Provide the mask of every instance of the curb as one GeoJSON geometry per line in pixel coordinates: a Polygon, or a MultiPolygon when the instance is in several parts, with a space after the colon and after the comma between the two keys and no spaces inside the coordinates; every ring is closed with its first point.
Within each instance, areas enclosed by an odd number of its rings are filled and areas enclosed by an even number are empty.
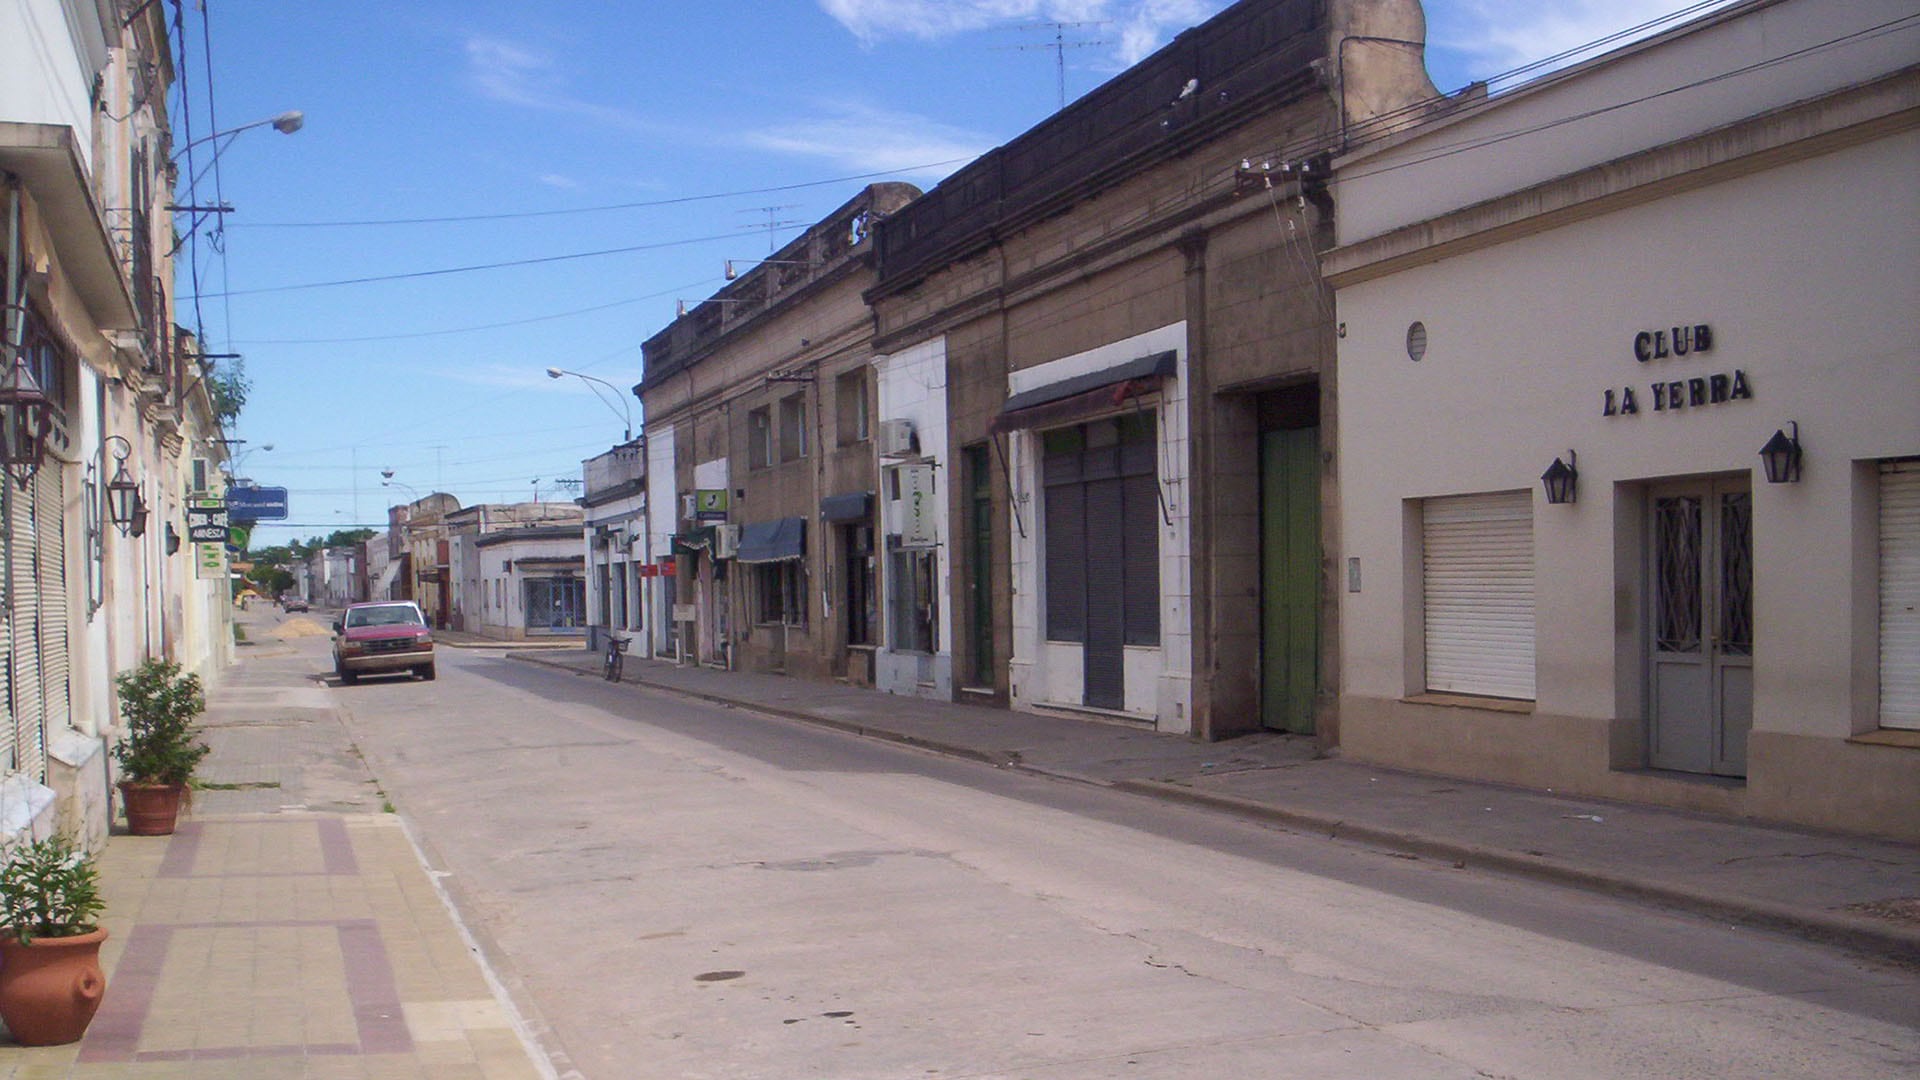
{"type": "Polygon", "coordinates": [[[1821,909],[1800,907],[1752,898],[1708,894],[1678,883],[1651,878],[1638,878],[1590,869],[1551,858],[1461,842],[1413,831],[1358,824],[1326,815],[1150,780],[1121,780],[1111,785],[1120,789],[1321,833],[1333,839],[1355,840],[1417,855],[1526,877],[1601,893],[1652,902],[1717,919],[1778,931],[1909,964],[1920,964],[1920,930],[1821,909]]]}
{"type": "MultiPolygon", "coordinates": [[[[1219,811],[1426,857],[1610,895],[1659,904],[1717,919],[1791,934],[1888,960],[1920,965],[1920,927],[1909,928],[1862,917],[1744,897],[1708,894],[1679,883],[1608,873],[1541,856],[1466,843],[1414,831],[1354,823],[1329,815],[1199,790],[1179,784],[1150,780],[1105,780],[1026,766],[1013,751],[998,754],[790,709],[645,681],[637,685],[716,705],[756,711],[786,719],[983,763],[1219,811]]],[[[508,655],[514,659],[586,676],[593,672],[535,655],[508,655]]]]}

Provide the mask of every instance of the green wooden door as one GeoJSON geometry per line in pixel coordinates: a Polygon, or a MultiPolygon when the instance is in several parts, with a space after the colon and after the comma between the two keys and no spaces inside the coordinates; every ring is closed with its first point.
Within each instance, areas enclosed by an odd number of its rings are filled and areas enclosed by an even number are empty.
{"type": "Polygon", "coordinates": [[[1313,710],[1318,678],[1318,601],[1320,566],[1318,428],[1265,431],[1261,436],[1262,669],[1261,708],[1263,726],[1303,734],[1314,732],[1313,710]]]}

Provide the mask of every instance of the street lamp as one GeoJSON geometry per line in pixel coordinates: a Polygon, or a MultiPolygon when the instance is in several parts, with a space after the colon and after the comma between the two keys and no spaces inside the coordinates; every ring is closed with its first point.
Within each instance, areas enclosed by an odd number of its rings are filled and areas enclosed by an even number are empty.
{"type": "MultiPolygon", "coordinates": [[[[240,475],[239,470],[246,459],[254,452],[272,452],[276,447],[271,443],[264,443],[258,446],[230,455],[226,463],[227,472],[233,486],[247,486],[251,484],[250,480],[240,475]]],[[[229,443],[240,443],[246,440],[225,440],[229,443]]]]}
{"type": "Polygon", "coordinates": [[[289,110],[272,117],[216,132],[194,139],[183,145],[171,155],[170,160],[176,161],[194,147],[207,142],[222,139],[228,139],[242,132],[269,125],[282,134],[292,134],[304,127],[304,113],[298,110],[289,110]]]}
{"type": "Polygon", "coordinates": [[[625,426],[623,442],[632,441],[632,426],[631,413],[619,388],[603,379],[575,371],[554,367],[547,367],[546,372],[551,379],[558,379],[570,375],[588,382],[595,395],[610,407],[614,408],[613,402],[608,400],[600,391],[590,384],[598,384],[612,390],[619,405],[616,414],[621,416],[625,426]]]}
{"type": "Polygon", "coordinates": [[[113,476],[105,486],[105,496],[108,518],[123,536],[131,535],[136,519],[143,509],[137,483],[130,476],[126,463],[132,452],[132,446],[123,436],[109,435],[103,440],[102,451],[112,451],[116,465],[113,476]]]}
{"type": "MultiPolygon", "coordinates": [[[[6,326],[7,338],[0,338],[0,354],[11,353],[13,358],[0,378],[0,463],[24,490],[44,459],[52,425],[52,402],[35,377],[28,363],[26,350],[14,341],[15,327],[6,326]]],[[[18,309],[18,318],[24,322],[24,309],[18,309]]],[[[8,315],[14,315],[13,305],[8,305],[8,315]]]]}
{"type": "Polygon", "coordinates": [[[416,503],[421,501],[417,491],[407,484],[394,479],[395,471],[389,468],[381,470],[383,487],[396,487],[404,489],[412,497],[411,501],[416,503]]]}

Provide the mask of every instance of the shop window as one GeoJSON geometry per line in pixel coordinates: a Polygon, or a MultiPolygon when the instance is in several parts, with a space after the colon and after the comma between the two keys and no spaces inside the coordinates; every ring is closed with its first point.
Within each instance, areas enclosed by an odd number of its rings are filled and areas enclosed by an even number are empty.
{"type": "Polygon", "coordinates": [[[802,562],[796,558],[753,565],[755,591],[757,596],[757,622],[764,624],[779,624],[802,626],[806,624],[804,573],[802,562]]]}
{"type": "Polygon", "coordinates": [[[585,603],[584,582],[579,579],[532,579],[524,582],[526,621],[525,625],[528,630],[547,630],[552,631],[578,629],[585,625],[585,603]]]}
{"type": "Polygon", "coordinates": [[[780,462],[786,462],[806,457],[808,452],[805,400],[804,392],[788,396],[779,402],[779,438],[780,462]]]}
{"type": "Polygon", "coordinates": [[[865,441],[870,438],[870,417],[867,384],[867,373],[864,368],[844,373],[836,379],[836,423],[838,445],[845,446],[865,441]]]}
{"type": "Polygon", "coordinates": [[[1531,491],[1427,499],[1422,506],[1422,590],[1426,690],[1532,701],[1535,695],[1534,558],[1531,491]]]}
{"type": "Polygon", "coordinates": [[[766,468],[774,463],[774,446],[771,408],[764,406],[753,410],[748,414],[749,464],[751,468],[766,468]]]}
{"type": "Polygon", "coordinates": [[[938,572],[937,549],[911,548],[890,552],[890,600],[892,647],[895,651],[930,653],[938,652],[938,572]]]}

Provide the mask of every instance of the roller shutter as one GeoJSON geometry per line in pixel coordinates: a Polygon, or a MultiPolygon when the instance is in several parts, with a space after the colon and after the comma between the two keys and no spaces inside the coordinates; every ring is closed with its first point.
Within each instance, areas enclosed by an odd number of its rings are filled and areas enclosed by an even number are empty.
{"type": "Polygon", "coordinates": [[[1879,598],[1880,620],[1880,726],[1888,728],[1920,729],[1920,462],[1910,461],[1883,464],[1880,479],[1879,598]]]}
{"type": "Polygon", "coordinates": [[[35,532],[39,557],[40,649],[44,726],[57,729],[71,725],[69,683],[70,674],[64,500],[64,471],[51,461],[36,472],[33,484],[35,503],[35,532]]]}
{"type": "Polygon", "coordinates": [[[34,518],[33,487],[23,490],[11,479],[0,473],[0,484],[5,484],[9,533],[6,550],[11,624],[9,687],[13,724],[14,768],[35,781],[45,778],[44,715],[39,649],[40,623],[39,555],[34,518]]]}
{"type": "Polygon", "coordinates": [[[1424,505],[1422,540],[1426,684],[1428,690],[1527,700],[1535,697],[1534,555],[1531,522],[1531,492],[1520,492],[1429,499],[1424,505]]]}

